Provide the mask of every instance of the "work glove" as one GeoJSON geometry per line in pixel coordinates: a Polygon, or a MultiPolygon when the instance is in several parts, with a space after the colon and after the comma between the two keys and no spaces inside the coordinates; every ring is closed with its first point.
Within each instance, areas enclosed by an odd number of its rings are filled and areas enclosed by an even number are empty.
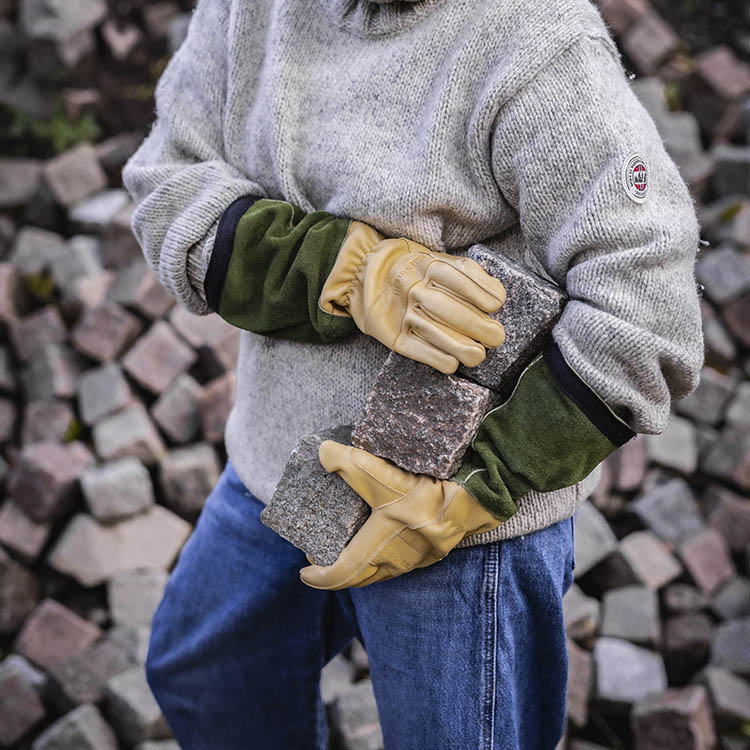
{"type": "Polygon", "coordinates": [[[428,566],[440,560],[466,536],[491,530],[502,523],[459,484],[450,480],[441,480],[403,470],[395,465],[364,450],[327,440],[319,447],[319,460],[328,473],[336,472],[373,508],[369,518],[348,543],[334,563],[328,566],[311,565],[300,570],[301,580],[309,586],[319,589],[342,589],[348,587],[360,587],[398,576],[413,569],[428,566]]]}
{"type": "Polygon", "coordinates": [[[489,316],[501,307],[507,297],[502,283],[488,274],[472,259],[433,251],[419,243],[404,237],[386,238],[370,225],[352,219],[333,267],[321,291],[319,306],[323,311],[340,316],[351,316],[359,329],[399,354],[431,366],[443,373],[454,373],[460,363],[469,367],[477,366],[486,356],[486,347],[497,347],[505,341],[504,327],[489,316]]]}

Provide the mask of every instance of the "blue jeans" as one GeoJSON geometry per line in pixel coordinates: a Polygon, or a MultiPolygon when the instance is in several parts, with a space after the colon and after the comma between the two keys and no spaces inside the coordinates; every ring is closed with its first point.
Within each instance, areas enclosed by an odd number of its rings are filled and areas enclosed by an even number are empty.
{"type": "Polygon", "coordinates": [[[566,699],[567,659],[561,600],[573,580],[573,519],[516,539],[454,550],[440,563],[365,587],[329,592],[309,588],[300,581],[298,570],[308,564],[304,554],[259,521],[263,504],[247,490],[228,461],[173,569],[153,619],[146,668],[148,682],[183,750],[325,750],[327,738],[325,714],[319,690],[320,669],[356,635],[367,649],[386,750],[553,750],[562,733],[566,699]]]}

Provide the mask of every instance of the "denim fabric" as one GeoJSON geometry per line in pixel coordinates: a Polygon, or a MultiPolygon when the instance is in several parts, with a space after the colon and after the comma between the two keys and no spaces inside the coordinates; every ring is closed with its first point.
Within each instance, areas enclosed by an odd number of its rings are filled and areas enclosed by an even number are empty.
{"type": "Polygon", "coordinates": [[[561,600],[573,578],[573,519],[568,519],[523,537],[453,550],[442,562],[366,587],[327,592],[311,589],[299,580],[298,570],[307,564],[304,554],[262,524],[258,516],[264,505],[244,487],[229,461],[208,498],[195,529],[182,550],[154,616],[146,666],[148,682],[183,750],[325,750],[327,741],[325,714],[319,690],[320,669],[356,635],[367,649],[386,750],[553,750],[562,732],[566,697],[567,660],[561,600]]]}

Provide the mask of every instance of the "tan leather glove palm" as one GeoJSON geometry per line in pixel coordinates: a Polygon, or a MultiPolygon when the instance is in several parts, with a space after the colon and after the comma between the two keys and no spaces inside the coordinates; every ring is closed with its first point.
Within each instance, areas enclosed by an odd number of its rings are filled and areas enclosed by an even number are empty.
{"type": "Polygon", "coordinates": [[[505,290],[501,282],[489,275],[473,259],[432,251],[421,244],[403,237],[393,239],[385,237],[368,224],[352,220],[334,266],[325,283],[319,301],[320,308],[332,314],[350,315],[360,330],[375,338],[395,352],[431,366],[444,373],[453,373],[460,363],[470,367],[478,365],[486,356],[485,348],[498,346],[506,340],[503,327],[487,315],[501,307],[505,300],[505,290]]]}
{"type": "Polygon", "coordinates": [[[406,471],[366,451],[329,440],[322,443],[319,450],[320,462],[329,473],[336,471],[372,508],[371,515],[346,546],[334,563],[328,566],[311,565],[300,570],[300,577],[305,584],[317,589],[340,589],[352,586],[359,587],[398,576],[413,569],[430,565],[440,560],[466,536],[494,529],[500,522],[460,485],[450,480],[440,480],[406,471]]]}

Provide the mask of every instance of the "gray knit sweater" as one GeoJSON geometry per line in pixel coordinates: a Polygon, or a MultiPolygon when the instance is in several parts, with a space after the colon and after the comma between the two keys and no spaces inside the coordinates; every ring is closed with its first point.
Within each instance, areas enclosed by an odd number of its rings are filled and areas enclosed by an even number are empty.
{"type": "MultiPolygon", "coordinates": [[[[693,202],[651,119],[631,91],[616,48],[597,9],[587,0],[414,0],[407,2],[340,0],[199,0],[186,40],[164,71],[156,92],[157,115],[151,132],[123,170],[124,184],[137,203],[132,225],[149,264],[163,285],[192,313],[210,313],[201,289],[219,217],[241,195],[284,199],[307,211],[320,210],[370,223],[387,236],[407,236],[435,250],[462,253],[479,242],[517,259],[563,286],[571,299],[552,335],[571,366],[636,432],[659,433],[667,423],[671,399],[684,397],[696,387],[703,358],[702,329],[693,268],[700,236],[693,202]]],[[[305,344],[264,337],[242,330],[237,368],[237,396],[226,429],[227,452],[241,479],[264,503],[269,500],[289,454],[301,435],[355,420],[388,350],[363,334],[331,344],[305,344]]],[[[518,514],[491,532],[464,540],[461,546],[520,535],[570,516],[599,480],[599,468],[575,487],[524,496],[518,514]]]]}

